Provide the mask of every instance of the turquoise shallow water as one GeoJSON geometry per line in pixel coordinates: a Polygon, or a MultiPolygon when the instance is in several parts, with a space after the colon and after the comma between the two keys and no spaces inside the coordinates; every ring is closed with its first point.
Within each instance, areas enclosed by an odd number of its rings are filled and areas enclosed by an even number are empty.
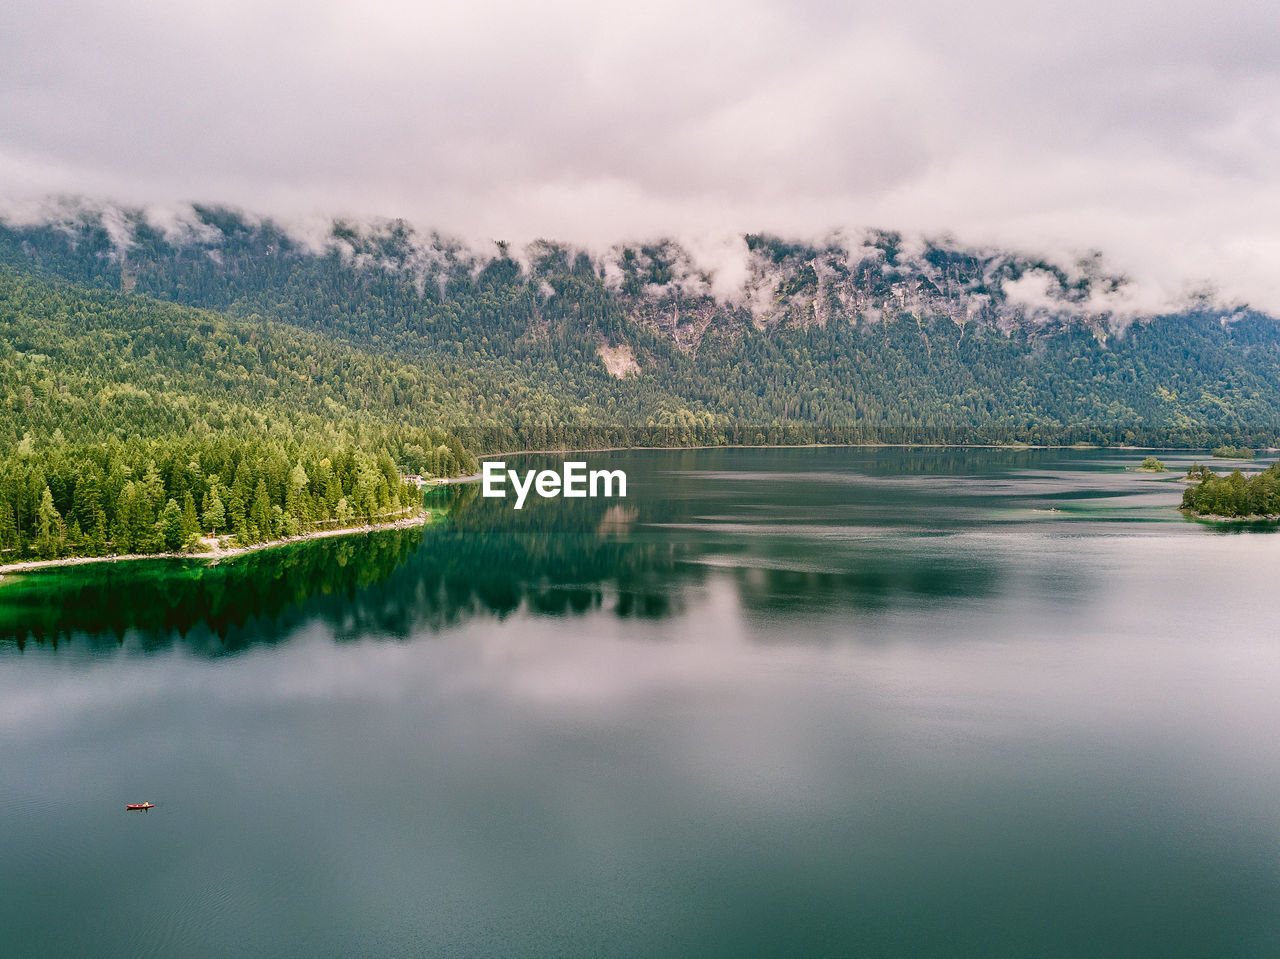
{"type": "Polygon", "coordinates": [[[0,586],[0,952],[3,956],[267,956],[432,955],[1269,956],[1280,954],[1280,598],[1280,536],[1185,521],[1174,509],[1181,485],[1123,469],[1142,458],[1128,451],[824,450],[592,453],[590,463],[628,470],[628,499],[537,502],[521,511],[453,489],[450,522],[435,528],[304,544],[219,565],[136,562],[28,575],[0,586]],[[124,813],[124,802],[155,800],[151,813],[124,813]]]}

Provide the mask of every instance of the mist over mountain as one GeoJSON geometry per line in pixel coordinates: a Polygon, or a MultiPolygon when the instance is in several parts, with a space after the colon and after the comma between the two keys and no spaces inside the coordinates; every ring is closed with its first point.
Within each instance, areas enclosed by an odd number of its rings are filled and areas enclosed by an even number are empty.
{"type": "Polygon", "coordinates": [[[877,229],[806,241],[762,234],[695,240],[670,239],[589,249],[556,242],[470,244],[396,220],[283,223],[218,206],[137,209],[67,200],[36,218],[0,225],[0,260],[13,268],[84,285],[289,325],[428,371],[436,385],[425,414],[481,449],[635,441],[638,429],[654,442],[1090,442],[1198,445],[1224,441],[1272,442],[1280,422],[1280,328],[1269,317],[1202,291],[1172,303],[1110,268],[1100,252],[1066,261],[877,229]]]}
{"type": "Polygon", "coordinates": [[[1111,268],[1100,250],[1062,260],[1032,252],[963,245],[949,236],[935,237],[869,228],[853,233],[837,230],[817,240],[762,233],[685,238],[676,236],[589,248],[542,238],[521,246],[500,240],[472,243],[398,219],[279,221],[220,206],[125,207],[70,198],[0,217],[10,259],[57,271],[78,258],[83,277],[162,283],[159,277],[179,267],[194,271],[201,256],[214,265],[259,256],[294,261],[335,257],[352,271],[375,270],[412,280],[422,293],[429,283],[441,289],[502,260],[519,264],[520,274],[548,298],[556,292],[541,285],[565,263],[585,256],[608,291],[627,305],[633,318],[668,328],[685,347],[691,345],[677,313],[683,308],[691,326],[715,312],[720,320],[745,319],[762,328],[781,323],[823,323],[835,316],[874,323],[884,311],[947,312],[957,323],[986,322],[1008,327],[1074,319],[1103,329],[1122,330],[1130,321],[1198,308],[1243,313],[1244,304],[1226,304],[1208,287],[1171,295],[1111,268]]]}
{"type": "Polygon", "coordinates": [[[1279,20],[1265,3],[1165,4],[1086,0],[1070,5],[978,0],[963,4],[747,0],[731,5],[683,2],[418,5],[386,0],[151,5],[127,0],[15,6],[0,40],[9,70],[0,75],[0,192],[10,200],[83,193],[138,205],[210,199],[286,219],[321,214],[401,216],[471,238],[505,238],[521,246],[541,235],[598,249],[628,239],[723,237],[761,231],[812,242],[830,229],[867,225],[935,236],[948,229],[968,243],[1038,253],[1067,266],[1077,250],[1104,249],[1113,264],[1174,300],[1209,281],[1234,300],[1280,314],[1280,287],[1274,266],[1280,246],[1279,20]]]}

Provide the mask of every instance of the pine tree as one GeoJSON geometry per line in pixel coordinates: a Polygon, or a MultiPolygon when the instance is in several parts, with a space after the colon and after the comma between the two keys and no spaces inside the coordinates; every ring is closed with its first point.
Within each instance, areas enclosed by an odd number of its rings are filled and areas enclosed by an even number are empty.
{"type": "Polygon", "coordinates": [[[166,504],[157,523],[157,532],[164,549],[171,551],[175,551],[181,548],[184,544],[183,511],[175,499],[170,498],[166,504]]]}
{"type": "Polygon", "coordinates": [[[73,515],[83,531],[91,535],[95,527],[97,515],[103,504],[100,480],[96,470],[89,470],[75,486],[73,515]]]}
{"type": "Polygon", "coordinates": [[[376,468],[375,464],[362,457],[362,461],[359,465],[353,498],[356,511],[366,519],[370,518],[378,512],[380,497],[380,485],[385,483],[380,471],[376,468]]]}
{"type": "Polygon", "coordinates": [[[9,550],[17,548],[18,544],[17,528],[12,507],[7,502],[0,502],[0,549],[9,550]]]}
{"type": "Polygon", "coordinates": [[[204,524],[215,536],[226,524],[226,513],[221,499],[216,488],[209,491],[206,495],[204,503],[203,516],[204,524]]]}
{"type": "Polygon", "coordinates": [[[106,540],[107,520],[105,511],[100,508],[96,511],[94,525],[89,535],[86,550],[89,556],[101,556],[106,554],[106,540]]]}
{"type": "Polygon", "coordinates": [[[267,490],[265,479],[259,478],[255,491],[249,517],[249,534],[257,539],[265,539],[271,535],[272,525],[271,503],[267,490]]]}
{"type": "Polygon", "coordinates": [[[184,494],[182,512],[182,539],[184,545],[191,545],[197,543],[201,534],[201,529],[195,506],[194,496],[189,489],[184,494]]]}
{"type": "Polygon", "coordinates": [[[142,495],[153,514],[159,513],[161,505],[165,498],[165,484],[154,462],[148,463],[148,468],[141,483],[142,495]]]}
{"type": "Polygon", "coordinates": [[[37,548],[42,558],[53,558],[58,555],[63,541],[63,533],[61,516],[54,506],[52,492],[46,484],[43,491],[37,515],[37,548]]]}
{"type": "Polygon", "coordinates": [[[248,529],[248,511],[239,490],[233,488],[230,495],[228,512],[230,528],[237,538],[245,542],[249,542],[248,529]]]}
{"type": "Polygon", "coordinates": [[[304,520],[306,503],[304,492],[309,482],[307,474],[300,459],[290,472],[286,493],[285,510],[289,517],[299,521],[304,520]]]}
{"type": "Polygon", "coordinates": [[[112,529],[113,552],[125,554],[131,553],[138,544],[139,530],[135,528],[138,515],[136,484],[130,480],[122,488],[117,502],[115,522],[112,529]]]}

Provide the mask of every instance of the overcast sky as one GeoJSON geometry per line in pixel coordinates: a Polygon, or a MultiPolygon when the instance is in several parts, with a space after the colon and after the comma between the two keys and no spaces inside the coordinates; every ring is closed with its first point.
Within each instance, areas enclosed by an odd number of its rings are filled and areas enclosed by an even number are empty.
{"type": "Polygon", "coordinates": [[[402,216],[469,237],[520,240],[543,236],[597,244],[625,238],[768,230],[804,236],[863,226],[952,233],[963,239],[1049,251],[1104,249],[1111,261],[1172,292],[1204,280],[1280,315],[1280,19],[1272,3],[970,2],[706,2],[563,0],[434,3],[381,0],[15,0],[0,13],[0,191],[8,201],[65,191],[135,203],[224,202],[275,215],[402,216]]]}

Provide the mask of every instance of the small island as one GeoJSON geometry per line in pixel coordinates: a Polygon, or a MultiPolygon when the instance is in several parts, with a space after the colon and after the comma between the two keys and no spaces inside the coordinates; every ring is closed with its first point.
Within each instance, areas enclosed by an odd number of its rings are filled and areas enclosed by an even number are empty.
{"type": "Polygon", "coordinates": [[[1188,473],[1188,479],[1200,478],[1198,484],[1189,487],[1184,491],[1181,510],[1195,517],[1244,520],[1280,518],[1280,462],[1262,471],[1247,477],[1238,469],[1225,476],[1215,474],[1205,466],[1194,467],[1188,473]]]}
{"type": "Polygon", "coordinates": [[[1150,456],[1145,458],[1137,469],[1143,472],[1160,473],[1167,472],[1167,468],[1161,460],[1154,456],[1150,456]]]}
{"type": "Polygon", "coordinates": [[[1248,447],[1224,445],[1212,449],[1211,454],[1214,458],[1233,459],[1246,459],[1251,460],[1255,458],[1255,451],[1248,447]]]}

